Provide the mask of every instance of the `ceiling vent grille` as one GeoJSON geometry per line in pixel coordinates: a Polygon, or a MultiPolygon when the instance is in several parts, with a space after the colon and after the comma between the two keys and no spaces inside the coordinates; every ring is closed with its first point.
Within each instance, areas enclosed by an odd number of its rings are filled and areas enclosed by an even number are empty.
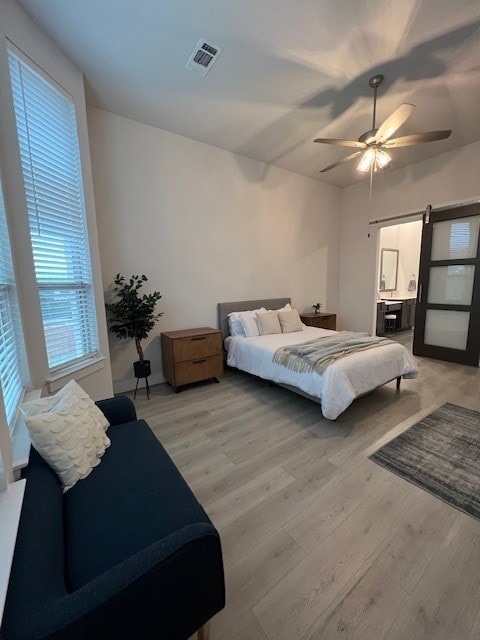
{"type": "Polygon", "coordinates": [[[220,47],[207,43],[204,38],[200,39],[187,62],[185,68],[190,70],[205,77],[222,51],[220,47]]]}

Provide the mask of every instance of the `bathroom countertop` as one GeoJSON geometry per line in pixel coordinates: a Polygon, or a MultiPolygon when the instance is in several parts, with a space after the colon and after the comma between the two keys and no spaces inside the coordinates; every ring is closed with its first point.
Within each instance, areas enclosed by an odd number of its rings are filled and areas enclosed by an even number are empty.
{"type": "Polygon", "coordinates": [[[400,301],[405,300],[416,299],[417,297],[417,293],[415,292],[408,292],[408,293],[404,295],[400,294],[401,293],[391,295],[391,296],[384,293],[383,296],[380,292],[380,300],[378,301],[400,301]]]}

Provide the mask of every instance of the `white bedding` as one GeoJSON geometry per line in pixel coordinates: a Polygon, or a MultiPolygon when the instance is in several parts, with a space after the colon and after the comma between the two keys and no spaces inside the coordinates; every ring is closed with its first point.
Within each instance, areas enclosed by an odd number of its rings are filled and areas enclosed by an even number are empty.
{"type": "Polygon", "coordinates": [[[238,336],[230,336],[225,339],[225,347],[228,353],[227,361],[229,365],[274,382],[293,386],[321,400],[322,412],[326,418],[334,420],[358,397],[400,376],[414,379],[419,371],[413,358],[403,346],[397,342],[348,355],[329,366],[324,373],[297,373],[281,365],[272,363],[274,353],[278,348],[303,342],[336,333],[332,331],[305,326],[302,332],[268,335],[249,338],[238,336]]]}

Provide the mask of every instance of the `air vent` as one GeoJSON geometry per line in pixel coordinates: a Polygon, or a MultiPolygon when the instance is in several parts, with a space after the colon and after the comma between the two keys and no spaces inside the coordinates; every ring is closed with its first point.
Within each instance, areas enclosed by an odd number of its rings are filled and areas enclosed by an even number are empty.
{"type": "Polygon", "coordinates": [[[222,51],[220,47],[207,43],[202,37],[198,43],[184,67],[202,76],[206,76],[222,51]]]}

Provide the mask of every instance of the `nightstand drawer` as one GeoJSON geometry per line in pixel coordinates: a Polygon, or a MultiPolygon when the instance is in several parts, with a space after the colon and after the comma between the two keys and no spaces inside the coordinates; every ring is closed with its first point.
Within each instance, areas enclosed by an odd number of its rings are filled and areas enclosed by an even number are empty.
{"type": "Polygon", "coordinates": [[[177,339],[173,341],[173,357],[174,363],[179,363],[198,359],[215,355],[219,355],[222,353],[221,340],[221,333],[214,333],[212,334],[199,335],[177,339]]]}
{"type": "Polygon", "coordinates": [[[308,326],[312,326],[318,328],[333,330],[336,330],[336,314],[320,313],[304,313],[306,314],[300,314],[301,321],[308,326]]]}
{"type": "Polygon", "coordinates": [[[212,357],[198,358],[184,362],[178,363],[174,365],[174,381],[175,386],[181,386],[187,384],[221,376],[223,372],[223,355],[210,356],[212,357]]]}

